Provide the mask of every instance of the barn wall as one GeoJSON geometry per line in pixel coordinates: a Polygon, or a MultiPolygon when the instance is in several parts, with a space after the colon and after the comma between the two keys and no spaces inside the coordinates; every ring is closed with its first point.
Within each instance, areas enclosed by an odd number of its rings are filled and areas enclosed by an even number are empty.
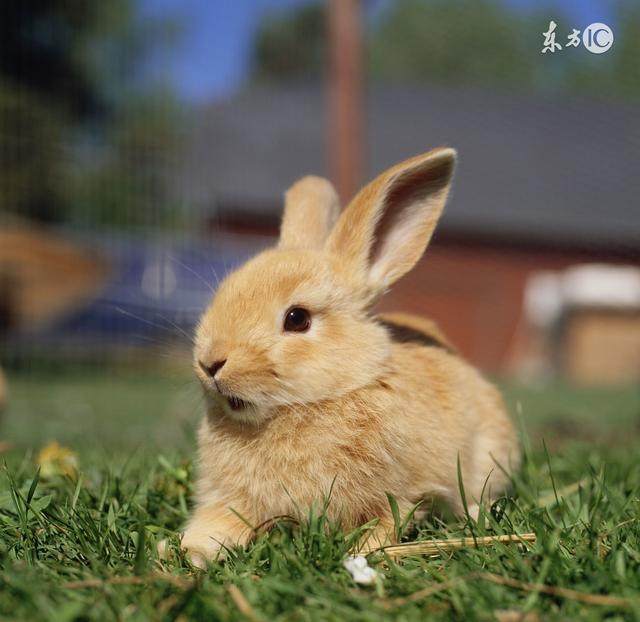
{"type": "Polygon", "coordinates": [[[465,356],[489,373],[505,372],[513,361],[515,341],[522,315],[524,289],[529,275],[540,270],[559,270],[584,262],[629,263],[629,258],[610,252],[598,252],[591,250],[570,250],[518,244],[514,245],[470,238],[466,240],[456,239],[441,239],[433,244],[415,269],[401,280],[379,304],[380,311],[400,310],[428,315],[436,321],[465,356]]]}

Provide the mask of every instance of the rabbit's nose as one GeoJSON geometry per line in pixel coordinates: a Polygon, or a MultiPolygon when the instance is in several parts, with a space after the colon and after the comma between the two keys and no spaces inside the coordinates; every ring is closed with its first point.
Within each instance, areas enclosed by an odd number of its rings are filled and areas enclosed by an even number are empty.
{"type": "Polygon", "coordinates": [[[222,360],[216,361],[211,364],[212,365],[207,365],[200,361],[199,362],[200,367],[202,368],[204,372],[208,374],[211,378],[215,378],[216,373],[223,367],[226,362],[226,359],[222,360]]]}

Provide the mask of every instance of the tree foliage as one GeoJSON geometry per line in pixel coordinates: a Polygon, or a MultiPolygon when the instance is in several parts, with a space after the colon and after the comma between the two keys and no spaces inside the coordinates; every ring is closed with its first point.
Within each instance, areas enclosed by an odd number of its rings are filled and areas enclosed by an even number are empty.
{"type": "Polygon", "coordinates": [[[327,51],[326,36],[325,10],[322,4],[305,5],[291,12],[267,14],[259,28],[254,42],[253,55],[253,77],[258,80],[271,81],[309,79],[317,78],[321,76],[327,51]]]}
{"type": "Polygon", "coordinates": [[[149,146],[169,142],[175,125],[171,93],[162,92],[162,100],[154,90],[140,87],[140,77],[153,46],[158,42],[166,43],[169,24],[139,19],[134,0],[111,0],[107,2],[87,2],[80,0],[23,0],[3,4],[0,23],[0,209],[40,220],[80,220],[86,224],[121,221],[124,212],[133,223],[141,221],[148,205],[158,205],[161,181],[159,170],[163,154],[149,146]],[[118,201],[104,201],[118,194],[118,201]]]}
{"type": "MultiPolygon", "coordinates": [[[[499,0],[398,0],[385,6],[379,14],[368,15],[366,47],[369,77],[374,81],[397,81],[434,84],[468,85],[528,92],[545,91],[623,99],[640,98],[640,8],[630,3],[616,3],[613,26],[616,38],[613,48],[604,55],[593,55],[582,47],[563,50],[554,54],[541,54],[544,33],[552,17],[558,24],[557,39],[564,46],[567,36],[573,28],[584,28],[587,24],[576,24],[562,13],[562,5],[540,7],[530,12],[516,9],[499,0]]],[[[324,13],[319,3],[274,16],[267,16],[258,30],[254,52],[254,77],[273,81],[288,81],[301,78],[320,79],[327,49],[324,13]]]]}
{"type": "Polygon", "coordinates": [[[374,77],[389,80],[422,81],[456,84],[525,85],[533,82],[536,53],[532,52],[531,39],[537,35],[535,27],[527,28],[521,17],[490,0],[434,0],[427,2],[416,0],[404,0],[393,5],[373,28],[370,38],[370,56],[371,70],[374,77]]]}
{"type": "Polygon", "coordinates": [[[33,216],[42,220],[52,220],[61,201],[62,189],[60,181],[63,176],[61,164],[62,139],[65,123],[58,114],[45,104],[45,100],[32,92],[18,90],[0,81],[0,209],[33,216]]]}

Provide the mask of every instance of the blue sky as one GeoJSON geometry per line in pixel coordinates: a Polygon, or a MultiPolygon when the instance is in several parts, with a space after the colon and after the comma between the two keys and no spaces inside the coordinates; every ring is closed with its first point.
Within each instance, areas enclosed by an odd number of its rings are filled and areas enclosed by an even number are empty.
{"type": "MultiPolygon", "coordinates": [[[[187,101],[204,102],[227,96],[235,91],[246,78],[249,68],[252,37],[261,18],[267,12],[283,10],[308,3],[312,0],[141,0],[141,15],[146,16],[173,17],[181,24],[182,32],[179,43],[165,52],[158,53],[151,66],[153,76],[167,81],[176,87],[179,94],[187,101]]],[[[523,11],[542,4],[550,7],[550,18],[555,6],[575,22],[575,27],[580,28],[594,21],[606,21],[611,18],[611,2],[606,0],[526,0],[503,0],[504,4],[523,11]]],[[[383,10],[392,0],[364,0],[375,11],[383,10]]],[[[614,0],[621,3],[626,0],[614,0]]]]}

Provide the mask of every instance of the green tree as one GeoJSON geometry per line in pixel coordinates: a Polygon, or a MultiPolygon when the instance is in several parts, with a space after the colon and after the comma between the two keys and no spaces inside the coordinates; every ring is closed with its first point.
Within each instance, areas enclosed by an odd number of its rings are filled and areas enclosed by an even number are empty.
{"type": "Polygon", "coordinates": [[[525,85],[532,83],[536,56],[529,45],[536,31],[527,27],[526,21],[503,6],[489,0],[434,0],[427,2],[416,0],[405,0],[396,3],[383,15],[373,29],[369,42],[371,71],[374,78],[387,80],[426,81],[458,84],[525,85]]]}
{"type": "Polygon", "coordinates": [[[110,170],[109,186],[130,186],[130,192],[148,193],[153,184],[131,184],[141,162],[147,166],[150,160],[142,154],[142,143],[156,144],[159,134],[165,146],[174,125],[170,93],[162,92],[162,104],[153,115],[149,111],[156,101],[154,92],[141,87],[141,74],[156,42],[168,43],[173,32],[169,22],[140,20],[134,0],[110,0],[106,2],[86,2],[82,0],[23,0],[4,3],[0,23],[0,208],[41,220],[62,220],[80,217],[84,222],[118,220],[118,211],[99,211],[100,199],[86,195],[92,176],[105,180],[110,170]],[[118,158],[127,161],[127,165],[113,166],[118,158]],[[167,111],[166,118],[158,119],[158,111],[167,111]],[[139,113],[144,100],[145,114],[139,113]],[[136,139],[124,140],[126,134],[136,139]]]}
{"type": "Polygon", "coordinates": [[[322,3],[301,6],[295,10],[267,15],[259,26],[254,42],[253,51],[253,79],[268,81],[309,79],[317,79],[321,76],[327,51],[325,10],[322,3]]]}
{"type": "Polygon", "coordinates": [[[63,135],[74,119],[85,119],[101,107],[101,99],[88,68],[86,42],[105,29],[96,6],[100,3],[64,2],[39,2],[35,0],[4,3],[0,23],[0,120],[0,187],[2,208],[48,220],[54,217],[59,207],[62,193],[60,159],[63,148],[63,135]]]}
{"type": "Polygon", "coordinates": [[[573,27],[582,28],[563,14],[562,5],[537,7],[533,12],[516,12],[497,0],[399,0],[384,13],[370,34],[369,45],[372,75],[374,79],[478,85],[532,91],[551,91],[562,94],[580,94],[605,98],[634,99],[640,97],[640,9],[630,3],[619,3],[615,18],[616,43],[605,56],[590,55],[582,46],[561,53],[541,55],[542,34],[548,27],[551,16],[558,23],[557,39],[563,46],[573,27]]]}
{"type": "Polygon", "coordinates": [[[0,82],[0,211],[10,211],[35,217],[44,220],[52,220],[61,201],[62,189],[60,182],[64,175],[61,164],[62,139],[65,123],[56,111],[45,105],[44,99],[31,92],[18,90],[0,82]]]}
{"type": "MultiPolygon", "coordinates": [[[[573,25],[572,20],[564,16],[561,1],[538,6],[532,11],[515,10],[501,0],[396,0],[384,8],[381,13],[368,17],[366,45],[370,80],[457,85],[474,85],[496,89],[520,90],[525,92],[550,91],[562,94],[582,94],[597,97],[637,99],[640,95],[640,9],[630,2],[617,4],[614,26],[616,41],[612,49],[603,56],[592,55],[581,47],[567,52],[541,55],[542,34],[548,27],[551,16],[558,23],[557,40],[564,45],[573,25]]],[[[258,30],[254,47],[254,78],[284,82],[303,78],[320,79],[327,50],[323,5],[318,3],[266,18],[258,30]]]]}
{"type": "Polygon", "coordinates": [[[613,25],[615,41],[611,49],[602,55],[589,54],[583,48],[580,54],[564,54],[561,79],[566,89],[572,92],[585,93],[601,98],[637,101],[640,97],[640,6],[628,2],[617,4],[613,25]]]}
{"type": "Polygon", "coordinates": [[[167,184],[176,165],[177,129],[181,124],[181,116],[170,94],[163,95],[161,91],[150,97],[131,98],[126,104],[121,106],[117,115],[104,124],[103,131],[107,138],[108,148],[87,146],[87,151],[95,150],[86,165],[75,169],[72,181],[74,191],[70,206],[70,215],[74,221],[122,226],[175,224],[180,215],[169,197],[167,184]]]}

